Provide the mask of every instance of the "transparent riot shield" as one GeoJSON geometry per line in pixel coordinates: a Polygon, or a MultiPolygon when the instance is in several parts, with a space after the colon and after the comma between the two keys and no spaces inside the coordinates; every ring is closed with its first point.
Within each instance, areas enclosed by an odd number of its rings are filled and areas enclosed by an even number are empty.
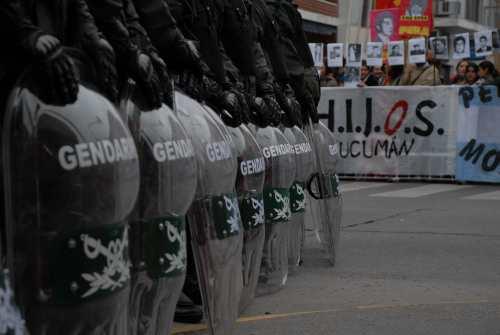
{"type": "Polygon", "coordinates": [[[141,107],[141,92],[131,87],[134,92],[122,105],[122,113],[128,116],[130,128],[134,133],[141,164],[141,186],[136,208],[131,219],[130,244],[132,267],[131,295],[129,309],[129,335],[157,335],[170,334],[176,306],[184,283],[186,268],[186,241],[185,216],[195,194],[197,171],[193,144],[172,110],[165,105],[156,110],[146,111],[141,107]]]}
{"type": "Polygon", "coordinates": [[[265,232],[265,238],[261,268],[256,295],[270,294],[279,290],[285,285],[288,275],[288,222],[291,216],[290,201],[290,189],[295,178],[295,161],[293,147],[288,141],[280,129],[274,127],[256,128],[256,138],[264,154],[266,166],[266,174],[264,186],[265,232]]]}
{"type": "Polygon", "coordinates": [[[238,307],[242,289],[242,251],[243,237],[237,196],[235,192],[235,184],[237,172],[237,160],[233,150],[233,144],[229,142],[228,133],[220,119],[213,116],[212,111],[180,92],[176,92],[177,116],[191,136],[198,163],[198,181],[195,199],[188,212],[188,222],[191,234],[191,239],[203,304],[208,320],[210,334],[232,334],[238,314],[238,307]]]}
{"type": "Polygon", "coordinates": [[[2,255],[1,239],[0,241],[0,335],[22,335],[26,334],[25,323],[24,319],[22,317],[19,309],[14,298],[14,294],[10,279],[10,272],[6,269],[2,269],[2,263],[4,263],[2,255]]]}
{"type": "Polygon", "coordinates": [[[252,133],[246,125],[242,125],[237,128],[227,127],[230,134],[236,150],[238,161],[238,173],[236,181],[236,189],[244,231],[243,235],[244,237],[242,259],[243,288],[239,308],[241,312],[253,302],[258,281],[262,256],[265,233],[264,218],[265,216],[264,211],[263,188],[265,176],[265,161],[261,149],[252,133]]]}
{"type": "Polygon", "coordinates": [[[336,166],[338,158],[337,144],[333,135],[327,127],[320,122],[311,126],[310,137],[313,141],[316,166],[316,171],[308,181],[308,189],[311,196],[311,205],[312,217],[314,222],[316,235],[322,246],[330,263],[335,266],[336,258],[340,236],[342,209],[342,198],[338,190],[338,178],[336,174],[336,166]]]}
{"type": "Polygon", "coordinates": [[[76,103],[64,106],[48,105],[37,97],[37,90],[43,83],[30,82],[31,74],[21,78],[11,94],[6,110],[2,153],[3,157],[8,242],[13,262],[13,282],[16,296],[26,314],[26,322],[29,333],[33,335],[70,334],[112,334],[121,335],[126,333],[130,275],[129,244],[126,220],[136,201],[139,189],[139,163],[135,144],[126,126],[111,103],[99,94],[81,85],[76,103]]]}
{"type": "Polygon", "coordinates": [[[305,186],[310,177],[313,172],[314,166],[314,159],[312,151],[312,147],[308,139],[301,129],[296,126],[292,128],[285,128],[284,133],[288,140],[293,146],[296,165],[296,172],[294,182],[290,190],[290,196],[291,218],[289,223],[288,248],[288,257],[289,273],[292,274],[297,271],[302,259],[302,253],[305,237],[305,218],[304,214],[306,210],[306,195],[305,186]]]}

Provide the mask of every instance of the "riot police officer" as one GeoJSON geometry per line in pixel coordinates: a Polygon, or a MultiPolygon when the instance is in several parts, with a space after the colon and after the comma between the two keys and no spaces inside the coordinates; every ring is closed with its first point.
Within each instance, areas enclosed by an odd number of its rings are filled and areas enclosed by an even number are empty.
{"type": "Polygon", "coordinates": [[[84,1],[76,0],[47,1],[41,0],[13,0],[2,3],[1,12],[7,18],[1,22],[8,27],[3,32],[13,33],[5,38],[12,46],[4,54],[12,71],[9,90],[15,89],[7,106],[4,130],[11,134],[2,145],[4,157],[6,202],[9,250],[13,260],[13,285],[22,309],[25,313],[28,331],[32,334],[47,334],[57,332],[72,334],[95,332],[99,329],[109,334],[122,333],[126,324],[126,306],[122,303],[128,299],[127,234],[123,219],[135,198],[138,188],[138,166],[134,146],[129,146],[130,138],[112,105],[102,96],[80,85],[79,81],[106,94],[111,99],[116,99],[117,93],[114,54],[108,42],[102,39],[84,1]],[[115,153],[117,149],[122,153],[120,162],[115,159],[103,168],[100,161],[86,162],[86,169],[65,157],[53,154],[59,150],[74,151],[72,146],[105,141],[109,144],[116,139],[117,146],[109,149],[115,153]],[[118,206],[104,209],[102,197],[118,206]],[[107,243],[120,246],[111,253],[106,253],[107,243]],[[88,66],[87,57],[91,60],[95,71],[88,66]],[[30,120],[29,124],[18,121],[23,117],[30,120]],[[38,186],[36,193],[33,188],[35,178],[38,186]],[[111,270],[110,278],[101,274],[111,270]],[[97,191],[89,185],[105,188],[97,191]],[[121,188],[124,194],[112,193],[121,188]],[[94,193],[91,198],[85,192],[94,193]]]}
{"type": "Polygon", "coordinates": [[[311,61],[312,57],[308,48],[302,28],[302,20],[300,14],[290,0],[265,0],[280,31],[280,43],[288,69],[290,79],[290,83],[302,108],[302,115],[305,122],[310,117],[314,123],[318,121],[316,106],[319,101],[319,80],[317,88],[311,81],[311,66],[311,61]]]}
{"type": "Polygon", "coordinates": [[[168,101],[171,105],[172,93],[164,92],[170,86],[168,82],[168,76],[165,62],[160,57],[150,42],[146,32],[140,24],[139,19],[134,6],[131,0],[113,1],[87,0],[92,14],[95,18],[98,27],[105,36],[112,46],[116,54],[118,71],[121,76],[120,81],[122,84],[129,77],[136,82],[148,101],[148,105],[145,109],[151,109],[160,107],[163,100],[168,101]]]}

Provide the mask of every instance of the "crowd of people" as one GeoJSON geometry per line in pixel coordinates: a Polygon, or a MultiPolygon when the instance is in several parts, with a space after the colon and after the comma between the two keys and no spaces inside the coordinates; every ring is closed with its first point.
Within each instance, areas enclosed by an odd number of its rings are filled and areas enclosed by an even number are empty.
{"type": "MultiPolygon", "coordinates": [[[[458,62],[453,72],[446,71],[439,60],[433,58],[430,52],[427,57],[427,62],[422,64],[392,65],[385,64],[381,66],[368,66],[364,60],[359,70],[359,80],[356,81],[356,86],[360,87],[371,86],[404,86],[421,85],[426,86],[449,85],[495,85],[500,87],[500,72],[491,61],[487,60],[476,62],[464,59],[458,62]]],[[[353,69],[347,67],[337,68],[321,67],[319,70],[321,83],[321,87],[334,87],[347,86],[345,83],[352,80],[348,73],[353,69]]]]}

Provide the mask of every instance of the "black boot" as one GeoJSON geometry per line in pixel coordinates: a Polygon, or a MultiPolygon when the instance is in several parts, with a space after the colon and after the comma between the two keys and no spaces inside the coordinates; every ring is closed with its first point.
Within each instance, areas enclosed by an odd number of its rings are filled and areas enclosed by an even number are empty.
{"type": "Polygon", "coordinates": [[[175,322],[184,323],[188,323],[193,324],[200,323],[203,317],[203,312],[201,306],[195,305],[189,297],[182,292],[177,304],[174,319],[175,322]]]}

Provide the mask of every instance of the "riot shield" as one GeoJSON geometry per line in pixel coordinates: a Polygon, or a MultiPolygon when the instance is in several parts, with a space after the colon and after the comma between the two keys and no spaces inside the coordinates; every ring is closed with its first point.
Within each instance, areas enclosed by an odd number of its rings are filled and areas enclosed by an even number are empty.
{"type": "Polygon", "coordinates": [[[29,333],[35,335],[70,334],[114,334],[121,335],[126,333],[130,272],[128,231],[126,220],[136,201],[139,189],[139,163],[135,144],[128,130],[112,104],[99,94],[80,84],[76,103],[64,106],[48,105],[40,100],[36,93],[42,83],[31,82],[28,74],[20,79],[9,98],[4,125],[3,150],[7,234],[8,248],[13,260],[13,283],[16,295],[26,315],[26,322],[29,333]]]}
{"type": "Polygon", "coordinates": [[[170,334],[176,306],[184,283],[186,267],[186,241],[185,216],[194,196],[196,188],[196,161],[192,142],[172,110],[165,105],[156,110],[146,111],[142,108],[140,91],[131,87],[134,92],[122,105],[123,114],[128,116],[130,127],[134,134],[141,164],[141,183],[139,196],[136,207],[131,219],[130,245],[132,264],[131,294],[129,309],[129,334],[156,335],[170,334]]]}
{"type": "Polygon", "coordinates": [[[238,201],[235,191],[235,184],[237,172],[237,162],[232,143],[228,140],[228,133],[221,121],[206,107],[180,92],[176,92],[177,116],[191,136],[198,164],[198,181],[195,199],[188,212],[188,222],[191,234],[191,240],[204,309],[208,319],[210,334],[232,334],[238,314],[238,308],[242,287],[242,250],[243,238],[238,201]]]}
{"type": "Polygon", "coordinates": [[[25,322],[22,316],[14,298],[14,293],[11,284],[9,271],[6,269],[2,269],[2,265],[4,262],[2,255],[1,238],[0,241],[0,335],[24,335],[26,330],[25,327],[25,322]]]}
{"type": "Polygon", "coordinates": [[[25,335],[25,322],[21,316],[21,314],[15,302],[13,290],[10,283],[9,271],[0,269],[0,335],[25,335]]]}
{"type": "Polygon", "coordinates": [[[337,144],[333,135],[327,127],[320,122],[311,126],[311,137],[315,148],[314,153],[316,157],[316,171],[308,181],[308,189],[311,196],[311,212],[315,227],[316,235],[322,246],[330,263],[335,266],[336,258],[340,236],[342,209],[342,198],[338,189],[338,178],[336,174],[336,166],[338,158],[337,144]]]}
{"type": "Polygon", "coordinates": [[[308,139],[301,129],[296,126],[292,128],[285,128],[284,133],[288,140],[293,146],[296,165],[296,173],[293,185],[290,189],[290,196],[291,218],[289,223],[288,252],[288,259],[289,273],[292,274],[296,271],[301,262],[302,256],[302,252],[305,236],[305,218],[304,214],[306,210],[306,197],[305,186],[313,171],[314,167],[314,159],[312,151],[312,147],[308,139]]]}
{"type": "Polygon", "coordinates": [[[261,295],[270,294],[279,290],[285,285],[288,275],[288,222],[291,216],[290,201],[290,189],[295,177],[295,161],[293,148],[279,128],[272,127],[256,128],[256,138],[264,154],[266,166],[266,174],[264,186],[265,232],[265,239],[259,281],[256,294],[261,295]]]}
{"type": "Polygon", "coordinates": [[[236,189],[244,231],[243,235],[244,237],[242,257],[243,277],[243,288],[239,307],[240,313],[253,302],[258,281],[262,256],[265,233],[264,220],[264,211],[263,188],[265,176],[265,161],[261,149],[253,135],[246,125],[242,125],[237,128],[227,127],[230,133],[237,152],[238,162],[238,173],[236,181],[236,189]]]}

